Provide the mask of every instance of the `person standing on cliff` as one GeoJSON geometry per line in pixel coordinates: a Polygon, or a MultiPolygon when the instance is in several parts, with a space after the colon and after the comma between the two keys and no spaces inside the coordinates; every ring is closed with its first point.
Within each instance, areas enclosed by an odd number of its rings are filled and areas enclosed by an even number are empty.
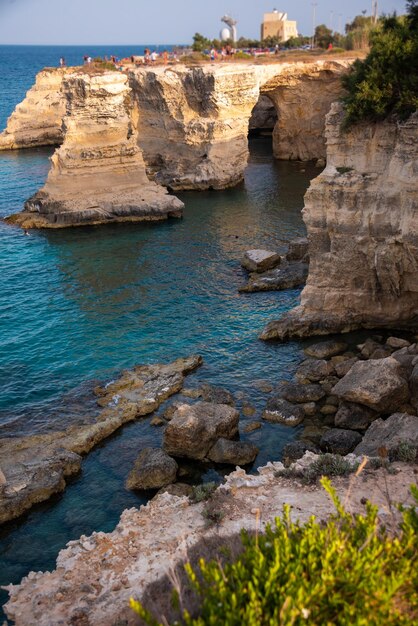
{"type": "Polygon", "coordinates": [[[66,66],[66,62],[64,57],[61,57],[60,60],[60,67],[64,67],[66,66]]]}

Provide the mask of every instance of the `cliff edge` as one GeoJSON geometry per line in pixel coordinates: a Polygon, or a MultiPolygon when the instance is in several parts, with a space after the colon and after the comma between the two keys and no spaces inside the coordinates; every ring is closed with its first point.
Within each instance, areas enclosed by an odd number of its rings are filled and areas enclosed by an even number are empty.
{"type": "Polygon", "coordinates": [[[418,113],[413,114],[406,122],[398,122],[393,119],[373,124],[360,123],[345,132],[340,128],[344,114],[341,104],[334,103],[326,119],[327,167],[311,184],[306,194],[303,216],[308,231],[310,262],[308,282],[301,296],[301,304],[278,320],[269,323],[261,335],[261,339],[281,339],[346,332],[359,328],[416,328],[418,321],[418,113]]]}

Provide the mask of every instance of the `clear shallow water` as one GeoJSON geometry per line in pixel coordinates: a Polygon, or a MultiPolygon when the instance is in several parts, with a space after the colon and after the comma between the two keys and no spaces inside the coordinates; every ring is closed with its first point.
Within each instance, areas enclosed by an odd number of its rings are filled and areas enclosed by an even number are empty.
{"type": "MultiPolygon", "coordinates": [[[[266,344],[256,338],[266,322],[298,303],[298,290],[260,294],[238,294],[237,289],[245,277],[238,263],[243,251],[251,247],[285,248],[284,241],[305,232],[300,213],[305,189],[318,170],[306,164],[273,162],[269,140],[261,137],[251,141],[251,157],[244,184],[228,191],[181,194],[186,206],[183,219],[155,225],[114,225],[32,233],[28,237],[19,229],[0,223],[0,437],[34,432],[75,422],[93,410],[91,388],[96,381],[112,379],[121,369],[141,363],[164,361],[197,352],[204,356],[204,366],[190,377],[187,384],[196,385],[203,381],[246,393],[260,414],[267,398],[252,385],[256,379],[278,380],[291,377],[302,352],[298,343],[266,344]]],[[[92,452],[84,461],[82,474],[71,482],[64,494],[32,510],[26,517],[0,530],[0,584],[16,582],[30,570],[52,569],[58,551],[70,540],[97,530],[112,531],[124,507],[137,506],[148,498],[126,491],[123,482],[141,447],[159,444],[162,433],[144,420],[127,426],[92,452]]],[[[40,186],[47,175],[49,150],[0,153],[0,217],[19,210],[24,200],[40,186]]],[[[282,447],[298,431],[266,424],[262,429],[244,437],[261,447],[257,465],[280,458],[282,447]]],[[[209,467],[202,479],[213,479],[214,471],[209,467]]]]}

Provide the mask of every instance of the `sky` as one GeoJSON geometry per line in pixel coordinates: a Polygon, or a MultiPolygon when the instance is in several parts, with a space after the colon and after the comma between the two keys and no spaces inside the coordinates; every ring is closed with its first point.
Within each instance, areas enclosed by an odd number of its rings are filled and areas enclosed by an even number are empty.
{"type": "MultiPolygon", "coordinates": [[[[0,44],[83,45],[116,44],[185,44],[191,42],[194,33],[199,32],[210,38],[218,37],[222,25],[220,19],[225,13],[231,14],[238,22],[238,35],[258,39],[263,13],[275,9],[288,12],[288,19],[297,20],[298,32],[311,36],[313,28],[313,2],[309,0],[67,0],[0,0],[0,44]]],[[[316,24],[324,23],[336,30],[365,10],[370,14],[372,0],[316,0],[316,24]]],[[[405,12],[405,0],[378,0],[379,13],[405,12]]]]}

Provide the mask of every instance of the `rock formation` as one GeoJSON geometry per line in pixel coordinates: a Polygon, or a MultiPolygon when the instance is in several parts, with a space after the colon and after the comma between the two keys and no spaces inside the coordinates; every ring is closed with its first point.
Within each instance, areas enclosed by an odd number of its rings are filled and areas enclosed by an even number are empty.
{"type": "Polygon", "coordinates": [[[95,389],[99,397],[98,404],[103,408],[93,422],[80,426],[74,426],[64,431],[18,438],[0,439],[0,474],[4,473],[5,482],[0,485],[0,524],[19,516],[35,504],[46,500],[53,494],[64,490],[66,485],[65,478],[78,472],[81,467],[81,455],[87,453],[97,444],[112,434],[124,424],[137,418],[152,413],[168,398],[182,389],[185,375],[199,366],[203,362],[199,356],[192,356],[185,359],[179,359],[169,364],[138,366],[123,373],[120,378],[103,388],[95,389]]]}
{"type": "Polygon", "coordinates": [[[9,119],[7,128],[0,136],[0,149],[64,143],[52,157],[52,167],[46,185],[26,203],[24,212],[8,220],[26,227],[55,227],[112,221],[157,219],[180,214],[182,205],[177,199],[167,195],[161,186],[176,190],[222,188],[233,186],[242,180],[248,157],[248,130],[257,123],[258,114],[252,117],[252,112],[264,107],[268,98],[278,115],[273,138],[275,157],[283,159],[310,159],[324,156],[324,115],[341,91],[340,78],[353,61],[343,60],[306,63],[281,63],[264,65],[236,64],[139,68],[127,74],[110,71],[87,71],[82,68],[47,70],[39,74],[35,86],[9,119]]]}
{"type": "Polygon", "coordinates": [[[25,99],[17,105],[15,110],[8,120],[6,130],[0,133],[0,150],[4,150],[62,144],[63,137],[62,123],[66,110],[66,102],[64,94],[61,89],[63,78],[72,71],[70,69],[46,69],[38,73],[35,84],[28,92],[25,99]]]}
{"type": "Polygon", "coordinates": [[[159,220],[181,215],[183,204],[176,198],[167,194],[166,190],[147,178],[141,152],[137,145],[131,119],[131,93],[126,75],[116,72],[96,74],[80,73],[64,75],[62,87],[67,101],[67,113],[63,120],[64,142],[51,158],[52,166],[44,187],[25,203],[25,211],[9,218],[10,222],[17,223],[26,228],[38,227],[51,228],[120,221],[159,220]]]}
{"type": "Polygon", "coordinates": [[[301,295],[301,305],[287,314],[277,322],[271,322],[260,336],[264,339],[285,339],[290,337],[345,332],[361,327],[372,328],[383,327],[414,328],[418,321],[418,115],[414,114],[405,122],[388,121],[374,124],[358,124],[345,133],[341,129],[343,111],[341,105],[334,104],[327,118],[327,167],[312,183],[305,197],[304,220],[308,229],[310,262],[308,282],[301,295]]]}
{"type": "Polygon", "coordinates": [[[269,98],[275,107],[278,118],[273,135],[274,154],[276,158],[308,160],[325,156],[324,124],[326,112],[341,93],[341,76],[351,65],[351,60],[338,61],[317,61],[310,63],[287,63],[263,65],[229,65],[215,66],[139,69],[130,74],[132,89],[137,106],[138,142],[143,151],[148,170],[158,182],[174,190],[220,188],[232,186],[242,180],[248,157],[248,130],[255,127],[257,117],[252,117],[252,112],[269,98]]]}
{"type": "MultiPolygon", "coordinates": [[[[59,553],[56,569],[51,572],[32,572],[17,585],[8,586],[10,598],[5,607],[6,614],[18,626],[50,626],[54,624],[86,624],[93,626],[116,624],[134,625],[138,622],[128,606],[130,597],[144,599],[149,608],[161,609],[163,605],[170,606],[172,585],[166,585],[164,598],[159,587],[153,588],[162,577],[174,571],[175,567],[191,557],[194,548],[196,556],[217,554],[227,542],[227,538],[237,534],[243,528],[254,531],[257,512],[262,526],[273,522],[285,503],[291,505],[292,516],[304,522],[312,515],[325,520],[334,510],[333,503],[321,487],[304,486],[296,480],[276,476],[284,466],[280,463],[270,463],[255,475],[247,475],[243,469],[231,473],[211,498],[212,507],[224,515],[218,527],[209,527],[202,514],[206,503],[192,503],[185,497],[178,497],[163,493],[141,508],[125,510],[115,530],[111,533],[98,532],[71,542],[59,553]],[[153,607],[151,600],[154,594],[159,603],[153,607]]],[[[395,471],[382,477],[383,470],[362,473],[360,477],[342,477],[334,481],[337,492],[343,502],[350,492],[350,511],[364,513],[363,498],[369,499],[379,507],[379,517],[382,523],[392,522],[396,509],[388,510],[387,501],[411,505],[410,484],[414,482],[413,467],[398,463],[395,471]]],[[[309,453],[292,467],[301,472],[319,457],[309,453]]]]}

